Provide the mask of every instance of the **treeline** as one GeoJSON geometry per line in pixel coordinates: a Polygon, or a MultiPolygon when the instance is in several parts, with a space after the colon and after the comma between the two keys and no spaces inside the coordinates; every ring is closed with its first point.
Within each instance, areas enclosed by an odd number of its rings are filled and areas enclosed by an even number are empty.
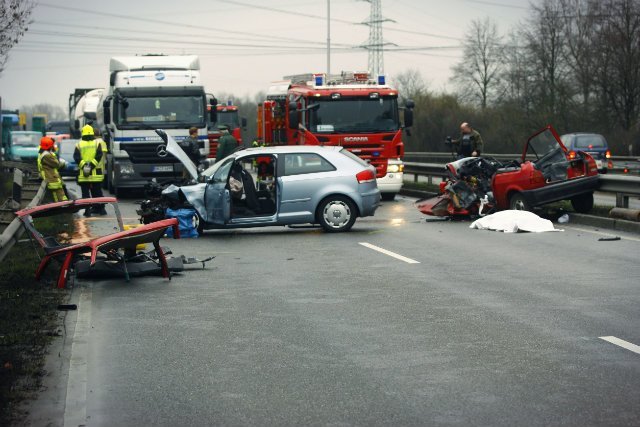
{"type": "Polygon", "coordinates": [[[536,130],[550,123],[561,133],[578,132],[595,132],[605,134],[614,155],[629,155],[631,145],[635,156],[640,153],[640,0],[542,0],[531,5],[530,18],[506,35],[500,35],[494,22],[489,19],[472,21],[463,40],[464,57],[453,69],[452,81],[457,89],[456,93],[435,93],[430,91],[419,72],[412,70],[404,72],[395,79],[402,96],[415,100],[415,122],[407,141],[407,151],[447,151],[443,141],[447,135],[457,135],[461,121],[470,122],[482,135],[489,153],[519,153],[527,137],[536,130]]]}

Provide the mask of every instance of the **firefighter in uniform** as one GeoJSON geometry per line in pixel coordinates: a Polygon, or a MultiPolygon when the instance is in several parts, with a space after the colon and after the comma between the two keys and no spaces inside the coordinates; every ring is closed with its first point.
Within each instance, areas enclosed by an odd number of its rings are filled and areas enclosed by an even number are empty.
{"type": "MultiPolygon", "coordinates": [[[[98,142],[95,138],[95,134],[92,125],[86,125],[82,128],[81,135],[81,139],[76,145],[74,152],[74,159],[78,164],[79,170],[78,179],[78,183],[81,189],[82,198],[94,198],[103,196],[101,188],[104,177],[104,170],[101,165],[101,161],[104,153],[98,142]]],[[[84,216],[89,217],[92,212],[101,215],[106,215],[106,211],[103,204],[98,207],[85,209],[84,216]]]]}
{"type": "Polygon", "coordinates": [[[40,148],[37,160],[37,164],[40,174],[47,184],[47,189],[51,191],[54,202],[63,201],[67,200],[63,187],[63,183],[58,170],[65,167],[65,163],[64,159],[59,159],[53,152],[55,143],[53,139],[49,137],[42,137],[40,143],[40,148]]]}

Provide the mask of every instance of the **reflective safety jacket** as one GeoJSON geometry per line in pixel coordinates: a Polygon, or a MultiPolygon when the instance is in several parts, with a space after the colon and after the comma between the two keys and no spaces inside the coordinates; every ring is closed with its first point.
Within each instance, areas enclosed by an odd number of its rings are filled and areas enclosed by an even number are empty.
{"type": "Polygon", "coordinates": [[[46,181],[48,190],[55,190],[63,188],[62,180],[58,170],[61,165],[56,155],[55,155],[49,150],[40,152],[37,159],[38,169],[42,177],[46,181]]]}
{"type": "Polygon", "coordinates": [[[102,182],[104,178],[104,169],[101,165],[101,160],[103,156],[103,152],[97,140],[81,140],[76,143],[74,154],[74,158],[78,165],[79,170],[78,179],[78,183],[91,182],[102,182]],[[90,165],[91,172],[85,177],[84,168],[86,164],[90,165]]]}

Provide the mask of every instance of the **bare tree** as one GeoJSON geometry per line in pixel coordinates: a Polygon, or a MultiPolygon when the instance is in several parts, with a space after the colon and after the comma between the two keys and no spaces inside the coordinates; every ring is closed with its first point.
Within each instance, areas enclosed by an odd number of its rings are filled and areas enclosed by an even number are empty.
{"type": "Polygon", "coordinates": [[[0,72],[1,74],[7,61],[9,52],[18,42],[27,30],[28,26],[31,22],[30,17],[35,4],[30,0],[0,0],[0,72]]]}
{"type": "Polygon", "coordinates": [[[409,69],[395,76],[396,87],[403,98],[414,98],[428,94],[427,85],[418,69],[409,69]]]}
{"type": "Polygon", "coordinates": [[[640,110],[640,2],[636,0],[607,0],[602,6],[601,18],[602,22],[598,37],[598,85],[605,105],[611,112],[617,124],[627,131],[631,129],[636,124],[640,110]]]}
{"type": "Polygon", "coordinates": [[[563,30],[563,14],[560,4],[560,0],[544,0],[538,5],[532,5],[533,11],[533,17],[523,33],[526,45],[530,58],[530,72],[536,81],[536,97],[539,101],[539,105],[548,115],[555,115],[563,109],[559,106],[570,98],[566,95],[568,75],[566,60],[566,48],[563,30]]]}
{"type": "Polygon", "coordinates": [[[476,20],[472,21],[463,43],[464,58],[458,64],[453,67],[453,75],[452,79],[461,89],[462,98],[477,101],[482,109],[486,108],[496,93],[502,66],[501,55],[501,40],[495,23],[487,17],[484,21],[476,20]]]}
{"type": "Polygon", "coordinates": [[[597,62],[594,60],[597,30],[598,26],[598,3],[593,0],[560,0],[559,6],[562,13],[564,39],[566,44],[567,64],[571,71],[572,76],[581,97],[584,113],[588,114],[595,81],[595,74],[597,62]]]}

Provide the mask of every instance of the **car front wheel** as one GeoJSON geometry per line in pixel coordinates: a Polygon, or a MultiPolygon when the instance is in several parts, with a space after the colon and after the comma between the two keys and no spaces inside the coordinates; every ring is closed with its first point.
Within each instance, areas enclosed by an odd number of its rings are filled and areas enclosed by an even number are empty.
{"type": "Polygon", "coordinates": [[[513,210],[519,210],[530,211],[531,207],[527,201],[521,193],[516,193],[510,197],[510,209],[513,210]]]}
{"type": "Polygon", "coordinates": [[[352,201],[344,196],[332,196],[326,198],[319,204],[317,212],[317,219],[324,230],[328,232],[340,232],[347,231],[354,225],[357,216],[356,209],[352,201]]]}
{"type": "Polygon", "coordinates": [[[571,203],[574,210],[578,213],[588,213],[592,209],[594,204],[594,200],[593,193],[585,193],[587,194],[582,194],[571,199],[571,203]]]}

